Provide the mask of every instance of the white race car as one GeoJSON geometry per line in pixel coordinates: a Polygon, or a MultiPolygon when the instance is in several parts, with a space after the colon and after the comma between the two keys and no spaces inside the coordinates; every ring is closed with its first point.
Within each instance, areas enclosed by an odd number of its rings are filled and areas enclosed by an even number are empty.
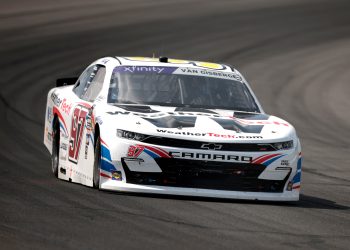
{"type": "Polygon", "coordinates": [[[146,193],[260,200],[294,201],[299,199],[301,172],[301,146],[295,130],[291,124],[279,118],[265,114],[247,82],[239,72],[227,65],[203,62],[169,59],[165,57],[157,58],[129,57],[106,57],[96,61],[86,68],[79,78],[57,79],[57,87],[49,91],[47,101],[44,139],[44,143],[52,156],[52,170],[55,176],[61,179],[106,190],[146,193]]]}

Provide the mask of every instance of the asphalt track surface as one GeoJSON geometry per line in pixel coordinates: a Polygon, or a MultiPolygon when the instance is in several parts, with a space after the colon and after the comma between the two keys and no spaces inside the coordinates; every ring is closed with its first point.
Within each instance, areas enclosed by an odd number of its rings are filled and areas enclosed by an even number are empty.
{"type": "Polygon", "coordinates": [[[350,1],[261,1],[257,0],[227,1],[106,1],[75,1],[13,0],[0,3],[0,122],[0,249],[254,249],[283,249],[292,248],[319,249],[349,249],[350,245],[350,110],[350,1]],[[93,60],[106,55],[150,55],[154,53],[176,58],[204,60],[229,63],[238,68],[248,79],[267,113],[274,114],[288,120],[296,127],[302,142],[304,158],[301,201],[297,203],[249,202],[245,201],[132,195],[105,192],[55,179],[51,173],[49,155],[42,143],[46,95],[58,77],[76,75],[93,60]]]}

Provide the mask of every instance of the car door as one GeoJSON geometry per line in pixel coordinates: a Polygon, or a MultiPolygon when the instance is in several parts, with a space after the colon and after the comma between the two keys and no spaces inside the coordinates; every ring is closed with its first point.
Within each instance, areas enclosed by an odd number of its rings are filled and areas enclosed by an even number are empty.
{"type": "Polygon", "coordinates": [[[94,150],[92,131],[94,124],[92,124],[92,115],[93,103],[102,89],[104,80],[106,73],[106,68],[102,65],[93,65],[85,70],[74,87],[73,92],[76,97],[75,105],[70,112],[71,120],[69,140],[68,158],[71,171],[71,178],[74,182],[78,182],[87,185],[92,184],[91,174],[92,172],[94,156],[93,154],[94,150]]]}

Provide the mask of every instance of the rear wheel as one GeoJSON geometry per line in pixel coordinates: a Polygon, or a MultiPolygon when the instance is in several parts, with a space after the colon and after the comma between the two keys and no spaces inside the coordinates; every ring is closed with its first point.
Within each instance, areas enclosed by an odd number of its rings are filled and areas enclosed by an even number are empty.
{"type": "Polygon", "coordinates": [[[101,159],[101,146],[100,137],[98,136],[95,143],[94,163],[93,172],[93,183],[94,187],[98,189],[100,184],[100,177],[101,159]]]}
{"type": "Polygon", "coordinates": [[[54,119],[54,121],[52,133],[52,152],[51,157],[52,167],[52,171],[55,176],[58,177],[59,158],[60,137],[60,135],[59,123],[58,119],[54,119]]]}

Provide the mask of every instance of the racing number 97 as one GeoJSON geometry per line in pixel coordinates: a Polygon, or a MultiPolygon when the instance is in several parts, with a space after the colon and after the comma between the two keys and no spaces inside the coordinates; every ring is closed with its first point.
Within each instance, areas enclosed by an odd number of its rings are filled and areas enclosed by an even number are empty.
{"type": "Polygon", "coordinates": [[[78,106],[74,109],[73,114],[70,136],[69,145],[69,161],[76,163],[78,162],[78,158],[81,144],[82,137],[88,111],[89,110],[84,107],[80,106],[78,106]]]}

